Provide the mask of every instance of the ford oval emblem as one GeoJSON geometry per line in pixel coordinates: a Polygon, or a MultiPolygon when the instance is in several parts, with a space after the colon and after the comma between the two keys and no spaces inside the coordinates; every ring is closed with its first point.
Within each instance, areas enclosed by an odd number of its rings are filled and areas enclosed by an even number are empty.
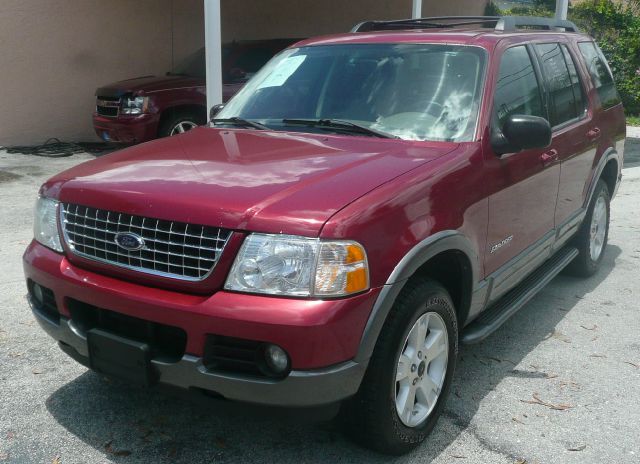
{"type": "Polygon", "coordinates": [[[145,245],[143,238],[134,233],[128,232],[121,232],[116,234],[114,240],[117,245],[122,248],[128,251],[134,251],[141,250],[145,245]]]}

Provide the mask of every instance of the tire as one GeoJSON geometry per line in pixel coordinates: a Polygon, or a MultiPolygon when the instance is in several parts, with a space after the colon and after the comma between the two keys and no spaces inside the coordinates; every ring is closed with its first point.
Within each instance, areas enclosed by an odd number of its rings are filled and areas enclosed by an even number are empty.
{"type": "Polygon", "coordinates": [[[598,180],[593,197],[589,205],[585,219],[579,231],[573,239],[573,245],[578,249],[579,253],[577,257],[567,266],[566,270],[569,274],[581,277],[588,277],[596,273],[604,256],[608,239],[610,210],[610,195],[606,183],[602,180],[598,180]]]}
{"type": "Polygon", "coordinates": [[[158,136],[162,138],[185,132],[205,123],[204,118],[196,112],[190,111],[181,111],[179,112],[173,112],[163,120],[158,131],[158,136]]]}
{"type": "Polygon", "coordinates": [[[400,455],[408,452],[424,441],[435,425],[443,409],[454,373],[458,349],[458,326],[454,306],[448,293],[441,285],[433,281],[409,281],[398,297],[385,323],[375,347],[362,383],[356,396],[346,402],[341,409],[341,417],[346,434],[363,446],[385,454],[400,455]],[[419,340],[420,332],[411,332],[414,328],[421,327],[426,318],[429,329],[424,341],[445,339],[440,345],[440,354],[428,362],[429,352],[434,353],[438,350],[428,350],[425,344],[415,344],[412,340],[419,340]],[[411,362],[401,364],[407,368],[400,368],[400,356],[409,353],[410,343],[424,348],[425,352],[419,352],[420,358],[410,357],[404,359],[411,362]],[[418,385],[414,402],[401,400],[410,397],[409,391],[413,385],[418,385]],[[400,417],[399,409],[410,412],[400,417]],[[441,386],[439,394],[435,388],[439,382],[441,386]],[[430,401],[423,401],[428,395],[430,401]],[[429,382],[427,377],[436,379],[429,382]],[[403,403],[410,408],[402,408],[403,403]]]}

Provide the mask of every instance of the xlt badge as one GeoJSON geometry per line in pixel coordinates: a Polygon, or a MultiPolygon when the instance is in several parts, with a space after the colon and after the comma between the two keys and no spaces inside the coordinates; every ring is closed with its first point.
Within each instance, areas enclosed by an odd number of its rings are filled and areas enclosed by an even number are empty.
{"type": "Polygon", "coordinates": [[[491,247],[490,253],[493,253],[505,246],[511,242],[513,238],[513,235],[510,235],[510,236],[495,244],[491,247]]]}

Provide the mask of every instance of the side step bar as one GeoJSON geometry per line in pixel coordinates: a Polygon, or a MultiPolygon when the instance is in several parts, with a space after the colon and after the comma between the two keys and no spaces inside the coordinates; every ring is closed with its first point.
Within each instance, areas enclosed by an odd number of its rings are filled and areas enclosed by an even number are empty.
{"type": "Polygon", "coordinates": [[[559,251],[542,265],[528,276],[519,284],[503,296],[463,330],[461,340],[462,344],[470,344],[477,343],[483,340],[500,327],[514,314],[520,309],[558,274],[578,255],[578,250],[570,246],[559,251]]]}

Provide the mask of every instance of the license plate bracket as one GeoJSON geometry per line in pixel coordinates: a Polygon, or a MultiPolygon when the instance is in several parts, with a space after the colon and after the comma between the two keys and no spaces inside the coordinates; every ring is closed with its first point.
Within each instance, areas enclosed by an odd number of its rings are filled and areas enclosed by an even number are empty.
{"type": "Polygon", "coordinates": [[[151,363],[151,349],[148,344],[126,338],[98,329],[88,330],[87,337],[90,367],[97,372],[120,379],[139,386],[149,386],[157,382],[157,372],[151,363]]]}

